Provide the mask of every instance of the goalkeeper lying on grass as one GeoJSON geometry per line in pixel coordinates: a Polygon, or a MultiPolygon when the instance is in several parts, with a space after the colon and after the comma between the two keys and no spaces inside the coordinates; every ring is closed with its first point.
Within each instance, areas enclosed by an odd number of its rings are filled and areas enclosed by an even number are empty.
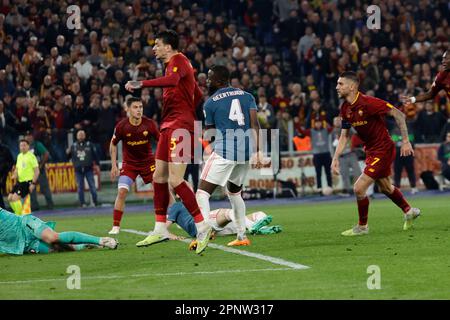
{"type": "Polygon", "coordinates": [[[78,251],[90,247],[107,247],[112,249],[116,249],[118,245],[117,239],[109,238],[102,238],[78,232],[71,231],[58,233],[53,230],[56,222],[44,222],[33,215],[19,216],[0,208],[0,253],[20,255],[28,253],[45,253],[67,251],[78,251]]]}
{"type": "MultiPolygon", "coordinates": [[[[221,236],[236,234],[237,228],[233,220],[234,216],[232,209],[221,208],[210,212],[209,221],[213,227],[214,235],[221,236]]],[[[174,223],[178,225],[192,237],[196,238],[197,231],[194,220],[187,210],[181,202],[174,202],[168,211],[167,222],[167,227],[174,223]]],[[[281,226],[277,225],[273,226],[268,226],[272,221],[272,216],[268,215],[261,211],[257,211],[247,215],[245,220],[247,231],[253,234],[272,234],[281,232],[282,230],[281,226]]],[[[191,251],[194,250],[196,246],[196,240],[193,240],[189,247],[191,251]]],[[[170,239],[177,239],[180,237],[171,234],[170,239]]]]}

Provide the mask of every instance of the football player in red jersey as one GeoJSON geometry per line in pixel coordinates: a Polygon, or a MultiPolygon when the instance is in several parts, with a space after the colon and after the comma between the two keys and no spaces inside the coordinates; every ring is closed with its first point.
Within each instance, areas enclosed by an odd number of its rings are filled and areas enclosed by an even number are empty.
{"type": "Polygon", "coordinates": [[[118,188],[118,193],[115,201],[113,217],[113,226],[109,234],[114,235],[120,233],[120,225],[125,205],[126,196],[139,174],[143,180],[145,184],[153,182],[153,174],[155,170],[155,160],[152,151],[152,139],[159,140],[159,133],[156,122],[144,116],[143,115],[143,105],[141,99],[133,97],[127,99],[126,106],[128,117],[120,121],[116,126],[110,145],[110,152],[112,164],[111,175],[111,179],[115,179],[119,175],[118,188]],[[123,162],[120,172],[117,163],[117,144],[122,140],[123,162]]]}
{"type": "Polygon", "coordinates": [[[415,97],[409,97],[401,96],[402,102],[406,104],[418,102],[423,102],[434,98],[440,90],[445,90],[448,98],[450,101],[450,55],[448,50],[443,54],[442,61],[442,65],[444,70],[439,72],[436,77],[429,91],[419,95],[415,97]]]}
{"type": "Polygon", "coordinates": [[[399,189],[392,185],[390,181],[391,167],[395,157],[395,145],[388,132],[385,122],[385,115],[393,116],[400,129],[402,137],[401,156],[413,155],[414,151],[409,140],[404,114],[388,102],[377,98],[365,95],[358,91],[359,81],[356,73],[348,71],[341,74],[337,82],[337,92],[339,97],[344,99],[340,112],[342,120],[342,130],[332,163],[332,170],[335,174],[339,174],[339,158],[347,143],[349,129],[353,127],[363,142],[366,154],[366,166],[363,172],[354,184],[354,190],[357,200],[359,219],[359,223],[353,228],[343,232],[342,235],[347,236],[363,235],[368,233],[368,214],[369,200],[366,194],[367,190],[373,183],[377,183],[379,189],[404,211],[404,231],[412,226],[412,221],[420,215],[420,210],[410,206],[399,189]]]}
{"type": "Polygon", "coordinates": [[[183,203],[194,219],[198,232],[197,237],[198,245],[197,250],[198,254],[204,251],[210,238],[211,226],[204,221],[194,194],[184,179],[187,164],[193,159],[195,109],[202,98],[202,94],[195,80],[194,71],[187,57],[178,51],[179,38],[176,32],[171,29],[158,34],[153,48],[156,58],[164,62],[165,66],[165,76],[156,79],[140,81],[129,81],[124,87],[130,91],[144,87],[163,87],[163,106],[160,130],[160,137],[156,152],[156,169],[154,175],[154,204],[156,221],[154,231],[146,238],[135,245],[140,246],[146,246],[168,240],[168,233],[166,225],[166,218],[169,201],[169,185],[181,199],[183,203]],[[181,131],[188,133],[180,137],[181,131]]]}

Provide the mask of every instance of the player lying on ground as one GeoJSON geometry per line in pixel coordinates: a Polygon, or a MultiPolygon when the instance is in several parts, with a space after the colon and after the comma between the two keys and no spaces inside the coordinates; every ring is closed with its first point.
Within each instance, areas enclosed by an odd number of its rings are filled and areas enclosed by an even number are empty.
{"type": "MultiPolygon", "coordinates": [[[[234,221],[234,213],[232,209],[226,208],[220,208],[210,212],[209,217],[209,221],[213,226],[214,229],[213,236],[224,236],[237,234],[238,229],[234,221]]],[[[261,211],[257,211],[247,215],[246,214],[245,221],[246,230],[252,234],[272,234],[281,232],[282,229],[280,225],[268,226],[272,221],[273,217],[261,211]]],[[[168,228],[171,224],[175,223],[191,236],[195,238],[197,231],[194,220],[181,202],[175,202],[168,210],[167,224],[168,228]]],[[[194,239],[189,247],[193,251],[197,245],[197,241],[194,239]]]]}
{"type": "Polygon", "coordinates": [[[366,194],[367,190],[373,183],[377,183],[379,189],[399,207],[404,211],[404,230],[410,229],[414,221],[420,214],[420,210],[410,206],[399,189],[392,185],[390,181],[391,167],[395,157],[395,145],[390,136],[386,127],[385,115],[393,116],[400,129],[402,137],[401,156],[413,155],[414,151],[409,141],[405,116],[402,112],[389,103],[380,99],[362,94],[358,91],[359,81],[355,72],[343,72],[338,79],[336,88],[339,97],[344,99],[340,113],[342,120],[342,130],[332,163],[332,169],[335,174],[339,174],[339,158],[347,144],[349,129],[353,126],[364,143],[366,155],[366,166],[363,172],[354,184],[354,190],[357,200],[359,219],[359,223],[353,228],[343,232],[342,235],[347,236],[363,235],[369,233],[368,222],[369,199],[366,194]]]}
{"type": "Polygon", "coordinates": [[[156,58],[165,64],[165,76],[154,79],[141,81],[129,81],[124,87],[130,91],[144,87],[163,87],[163,105],[160,128],[160,138],[156,150],[156,167],[153,178],[155,219],[155,226],[153,232],[143,240],[135,244],[140,247],[159,243],[168,239],[168,231],[166,227],[166,216],[170,198],[169,185],[181,199],[188,210],[193,217],[198,231],[197,238],[200,242],[195,253],[200,254],[206,248],[212,229],[204,220],[194,194],[184,179],[187,164],[192,162],[194,154],[194,125],[196,118],[196,108],[202,98],[202,93],[196,82],[193,68],[187,57],[178,51],[179,37],[175,31],[167,30],[158,34],[153,48],[156,58]],[[189,137],[182,134],[189,133],[189,137]]]}
{"type": "Polygon", "coordinates": [[[423,102],[434,98],[441,90],[445,90],[445,91],[449,100],[450,98],[450,55],[448,50],[444,52],[442,59],[442,66],[444,70],[440,71],[437,75],[429,91],[419,95],[415,97],[411,97],[401,96],[402,102],[407,104],[410,103],[423,102]]]}
{"type": "MultiPolygon", "coordinates": [[[[240,89],[234,88],[229,85],[230,74],[227,68],[223,66],[214,66],[209,70],[207,82],[211,95],[204,105],[205,123],[207,130],[215,129],[214,151],[204,166],[196,196],[204,219],[208,220],[210,212],[209,200],[211,195],[218,186],[227,186],[227,194],[233,209],[234,219],[237,229],[237,239],[227,244],[231,246],[250,245],[250,240],[246,237],[245,218],[246,210],[245,203],[241,196],[242,186],[250,166],[250,156],[260,150],[258,140],[260,127],[257,116],[257,109],[255,101],[251,94],[240,89]],[[243,133],[251,130],[252,134],[248,136],[243,133]],[[240,138],[238,132],[242,133],[240,138]]],[[[257,169],[263,164],[258,159],[259,154],[255,158],[257,169]]]]}
{"type": "Polygon", "coordinates": [[[155,170],[155,163],[154,156],[152,152],[152,139],[158,141],[159,137],[159,132],[157,128],[157,124],[153,120],[143,116],[143,105],[141,99],[133,97],[126,100],[126,108],[128,117],[120,121],[116,126],[110,145],[110,152],[112,164],[111,173],[111,179],[115,179],[119,175],[118,186],[118,191],[114,206],[113,219],[113,226],[108,234],[115,235],[120,233],[120,225],[128,192],[139,174],[146,185],[153,182],[153,174],[155,170]],[[119,171],[117,163],[117,144],[122,140],[123,161],[121,170],[119,171]]]}
{"type": "Polygon", "coordinates": [[[58,233],[53,230],[55,223],[50,221],[46,223],[31,214],[24,216],[18,216],[10,212],[0,208],[0,252],[10,254],[20,255],[28,253],[45,253],[67,251],[78,251],[93,246],[107,247],[113,249],[117,248],[119,242],[112,238],[94,236],[78,232],[71,231],[58,233]]]}

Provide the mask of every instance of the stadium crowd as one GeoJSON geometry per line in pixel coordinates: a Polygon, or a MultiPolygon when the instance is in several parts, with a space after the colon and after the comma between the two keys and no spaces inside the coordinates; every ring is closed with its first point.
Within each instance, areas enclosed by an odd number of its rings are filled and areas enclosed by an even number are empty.
{"type": "MultiPolygon", "coordinates": [[[[449,45],[449,28],[450,6],[446,0],[420,0],[416,6],[412,1],[369,1],[380,6],[382,21],[380,30],[369,30],[366,25],[367,1],[347,0],[326,1],[268,0],[238,0],[220,1],[208,0],[76,1],[80,8],[81,29],[68,29],[66,9],[69,3],[62,1],[44,1],[2,0],[0,7],[0,137],[14,154],[18,155],[18,138],[29,131],[48,148],[52,162],[67,161],[67,133],[72,130],[84,129],[96,148],[100,159],[108,159],[108,145],[117,121],[125,115],[122,106],[127,93],[124,88],[125,81],[155,78],[162,75],[163,65],[155,59],[152,48],[157,32],[172,28],[181,35],[180,48],[189,58],[197,73],[197,78],[206,98],[206,72],[214,64],[227,66],[232,74],[232,85],[251,92],[258,102],[260,121],[265,128],[279,128],[282,150],[288,150],[289,122],[293,121],[294,134],[301,135],[301,130],[312,128],[317,120],[330,124],[340,109],[335,87],[338,74],[345,70],[358,70],[362,90],[400,106],[399,95],[411,96],[430,87],[439,69],[442,54],[449,45]]],[[[450,103],[442,91],[432,102],[412,105],[405,110],[415,142],[442,142],[449,128],[450,103]]],[[[144,115],[158,120],[161,114],[162,90],[145,88],[135,92],[144,102],[144,115]]]]}

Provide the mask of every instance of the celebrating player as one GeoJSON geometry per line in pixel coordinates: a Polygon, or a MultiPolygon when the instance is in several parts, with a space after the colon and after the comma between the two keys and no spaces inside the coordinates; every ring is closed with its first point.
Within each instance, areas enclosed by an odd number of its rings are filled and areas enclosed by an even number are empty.
{"type": "Polygon", "coordinates": [[[402,138],[402,145],[400,150],[401,156],[408,156],[414,154],[408,135],[404,114],[389,103],[380,99],[362,94],[358,91],[359,81],[356,73],[349,71],[341,74],[337,82],[337,92],[340,98],[344,99],[340,112],[342,120],[342,130],[332,163],[332,169],[334,173],[339,174],[339,158],[343,151],[347,142],[349,129],[353,126],[364,143],[366,154],[366,167],[354,185],[354,190],[357,200],[359,219],[359,223],[353,228],[343,232],[342,235],[347,236],[363,235],[369,233],[368,222],[368,216],[369,200],[366,194],[367,189],[375,182],[383,193],[404,211],[404,230],[409,229],[414,221],[420,214],[420,210],[410,206],[399,189],[392,185],[389,178],[391,171],[391,165],[395,158],[395,145],[388,133],[385,122],[385,115],[393,116],[400,129],[402,138]]]}
{"type": "Polygon", "coordinates": [[[120,232],[120,225],[125,205],[125,200],[130,188],[139,174],[145,183],[151,183],[153,179],[153,174],[155,170],[155,163],[154,156],[152,152],[151,138],[159,140],[159,133],[155,121],[143,116],[143,104],[139,98],[130,97],[126,102],[127,111],[129,115],[128,118],[121,120],[116,126],[110,145],[110,151],[112,163],[111,176],[112,180],[120,174],[117,163],[117,145],[119,141],[123,141],[122,147],[123,153],[123,162],[118,183],[118,193],[115,201],[113,217],[113,226],[108,234],[115,235],[120,232]]]}
{"type": "Polygon", "coordinates": [[[438,73],[429,91],[425,93],[420,94],[416,97],[409,97],[401,96],[402,102],[407,104],[410,103],[421,102],[429,100],[434,98],[440,90],[445,90],[448,98],[450,99],[450,55],[447,50],[443,55],[442,60],[442,65],[444,70],[438,73]]]}
{"type": "Polygon", "coordinates": [[[260,126],[258,121],[256,104],[252,95],[240,89],[229,87],[229,70],[223,66],[214,66],[209,70],[207,82],[209,89],[213,93],[204,105],[206,129],[216,128],[214,151],[206,163],[201,175],[200,184],[196,194],[197,200],[201,208],[203,216],[206,220],[210,213],[209,198],[218,185],[224,187],[227,183],[227,193],[233,209],[234,218],[237,228],[237,239],[227,244],[232,246],[250,245],[250,241],[245,234],[245,221],[246,207],[241,195],[242,185],[250,166],[249,162],[251,145],[248,138],[252,138],[254,144],[258,139],[260,126]],[[245,132],[251,128],[255,135],[246,136],[245,132]],[[243,140],[236,136],[241,131],[243,140]]]}
{"type": "Polygon", "coordinates": [[[196,253],[202,253],[208,244],[211,228],[203,219],[194,194],[184,179],[187,164],[192,160],[194,141],[193,137],[196,105],[201,101],[202,94],[195,80],[193,68],[187,57],[178,51],[179,38],[176,32],[171,29],[158,34],[153,48],[157,59],[162,60],[166,65],[165,76],[156,79],[140,81],[128,81],[125,88],[130,91],[144,87],[163,87],[163,106],[160,130],[160,137],[156,152],[156,168],[154,174],[154,204],[156,220],[154,230],[148,237],[136,244],[138,246],[148,246],[168,239],[168,232],[166,226],[166,218],[169,201],[169,184],[180,198],[194,219],[198,231],[197,238],[199,243],[196,253]],[[187,132],[190,137],[178,135],[183,132],[187,132]]]}
{"type": "Polygon", "coordinates": [[[78,232],[71,231],[58,233],[53,230],[55,223],[50,221],[46,223],[38,218],[30,214],[25,216],[17,216],[10,212],[0,208],[0,252],[10,254],[20,255],[28,253],[45,253],[65,251],[77,251],[94,246],[107,247],[115,250],[119,244],[116,239],[105,237],[98,237],[78,232]]]}

